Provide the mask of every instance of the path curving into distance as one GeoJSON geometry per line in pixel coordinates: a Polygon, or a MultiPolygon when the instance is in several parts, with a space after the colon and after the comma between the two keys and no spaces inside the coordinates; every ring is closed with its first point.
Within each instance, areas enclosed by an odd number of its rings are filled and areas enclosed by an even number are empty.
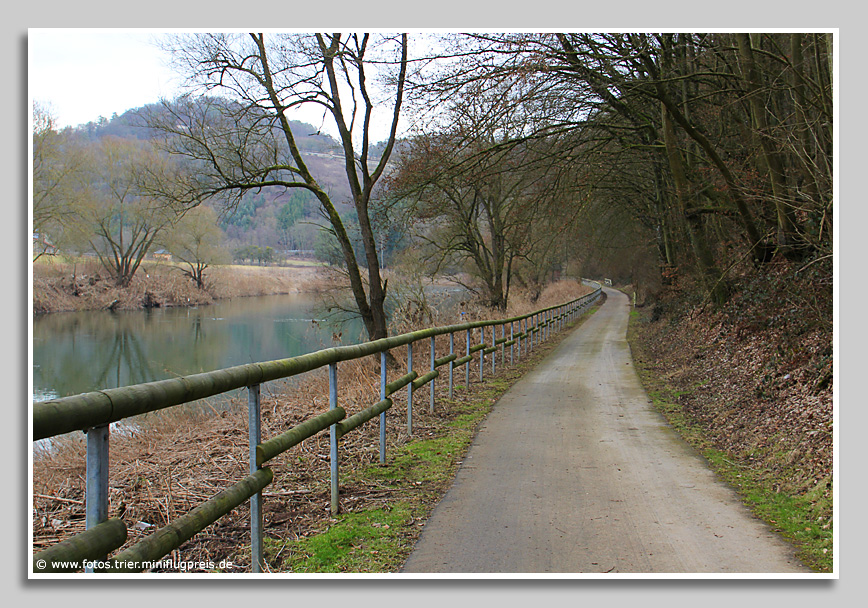
{"type": "Polygon", "coordinates": [[[652,407],[634,370],[626,335],[630,301],[623,293],[606,288],[607,301],[544,360],[503,396],[487,417],[458,472],[454,484],[434,510],[402,573],[811,573],[795,556],[795,550],[743,507],[734,491],[717,479],[700,456],[678,436],[652,407]]]}

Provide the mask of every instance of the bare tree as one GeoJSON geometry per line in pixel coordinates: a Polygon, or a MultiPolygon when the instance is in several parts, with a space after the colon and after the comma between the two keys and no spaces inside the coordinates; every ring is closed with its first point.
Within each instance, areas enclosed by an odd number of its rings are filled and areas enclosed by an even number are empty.
{"type": "Polygon", "coordinates": [[[382,280],[376,238],[370,217],[376,188],[394,148],[407,74],[408,36],[373,36],[369,34],[206,34],[175,37],[169,46],[179,66],[187,72],[197,93],[210,94],[207,98],[186,97],[165,104],[148,122],[166,135],[166,150],[196,165],[199,175],[182,192],[176,188],[174,195],[194,205],[208,199],[220,199],[230,210],[246,192],[263,188],[305,188],[316,197],[341,250],[354,301],[371,340],[387,336],[385,308],[387,282],[382,280]],[[340,208],[345,201],[335,201],[313,174],[290,126],[290,112],[301,104],[321,108],[324,117],[330,117],[338,134],[352,200],[348,201],[358,219],[364,259],[358,260],[340,208]],[[376,112],[386,108],[388,129],[380,158],[373,158],[376,112]],[[375,77],[380,80],[379,87],[372,84],[375,77]]]}
{"type": "Polygon", "coordinates": [[[174,222],[184,211],[176,202],[142,192],[138,186],[144,166],[152,173],[166,173],[158,169],[167,161],[146,144],[107,136],[88,151],[83,172],[83,190],[75,206],[75,215],[71,223],[82,239],[87,242],[119,286],[127,286],[130,282],[159,234],[174,222]]]}
{"type": "Polygon", "coordinates": [[[465,271],[482,284],[484,297],[490,307],[506,309],[516,266],[524,260],[537,267],[532,273],[535,278],[547,274],[560,236],[581,207],[574,177],[582,171],[582,165],[573,163],[569,153],[557,147],[555,137],[524,137],[534,129],[525,98],[509,88],[489,83],[485,86],[469,87],[450,101],[444,112],[450,126],[432,134],[418,136],[409,142],[391,178],[392,196],[413,199],[419,224],[419,238],[426,242],[437,271],[450,265],[465,271]]]}
{"type": "MultiPolygon", "coordinates": [[[[58,131],[55,124],[55,119],[47,108],[37,103],[33,109],[33,151],[32,230],[39,234],[42,244],[46,243],[46,233],[55,230],[60,231],[72,215],[76,192],[77,175],[81,168],[82,155],[76,152],[78,147],[67,134],[58,131]]],[[[45,252],[43,247],[36,257],[45,252]]]]}
{"type": "Polygon", "coordinates": [[[217,224],[217,213],[211,208],[205,205],[201,205],[187,212],[157,239],[182,264],[181,271],[193,281],[200,290],[205,288],[205,271],[212,264],[226,263],[229,256],[222,244],[222,233],[217,224]]]}

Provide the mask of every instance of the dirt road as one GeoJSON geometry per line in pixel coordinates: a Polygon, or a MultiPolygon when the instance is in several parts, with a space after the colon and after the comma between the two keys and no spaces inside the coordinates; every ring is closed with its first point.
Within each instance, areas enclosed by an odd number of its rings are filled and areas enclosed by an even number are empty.
{"type": "Polygon", "coordinates": [[[412,573],[809,573],[794,556],[794,550],[745,509],[733,491],[716,479],[701,457],[678,437],[651,406],[634,370],[626,337],[629,303],[625,294],[607,289],[608,301],[536,368],[503,396],[485,422],[458,473],[454,485],[434,511],[402,572],[412,573]]]}

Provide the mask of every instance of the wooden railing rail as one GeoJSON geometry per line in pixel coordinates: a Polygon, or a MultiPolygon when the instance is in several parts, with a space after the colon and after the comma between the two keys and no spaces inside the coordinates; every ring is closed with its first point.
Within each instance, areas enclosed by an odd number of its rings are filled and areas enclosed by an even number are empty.
{"type": "MultiPolygon", "coordinates": [[[[514,360],[516,346],[520,358],[554,330],[562,328],[579,316],[599,298],[602,289],[597,283],[594,292],[569,302],[516,317],[429,328],[361,344],[331,348],[292,358],[244,365],[172,379],[98,391],[33,404],[32,437],[36,441],[79,430],[87,432],[86,531],[33,555],[33,574],[79,570],[119,572],[145,570],[212,523],[244,502],[250,499],[252,572],[262,570],[262,526],[261,491],[273,480],[272,470],[261,465],[310,437],[328,428],[330,435],[331,511],[338,512],[338,439],[367,422],[380,416],[380,461],[385,463],[385,412],[394,404],[389,396],[406,386],[408,395],[407,426],[412,435],[413,392],[441,376],[439,368],[448,364],[448,395],[452,398],[454,370],[466,364],[466,382],[470,384],[470,364],[476,352],[480,352],[479,380],[483,380],[485,354],[492,354],[493,369],[499,347],[505,365],[505,347],[510,346],[510,363],[514,360]],[[126,528],[121,520],[108,519],[108,428],[111,423],[238,389],[248,388],[250,447],[250,475],[110,559],[107,554],[126,543],[126,528]],[[293,376],[328,366],[331,409],[263,442],[260,436],[260,384],[293,376]],[[337,363],[380,353],[381,370],[380,401],[348,418],[344,409],[337,405],[337,363]],[[407,345],[409,372],[389,383],[386,376],[386,351],[407,345]],[[430,338],[430,370],[421,374],[413,369],[413,343],[430,338]],[[449,354],[436,358],[434,337],[449,334],[449,354]],[[466,334],[466,354],[460,358],[454,350],[454,335],[461,332],[466,334]],[[470,345],[472,330],[480,329],[480,344],[470,345]],[[485,341],[485,327],[492,327],[491,343],[485,341]],[[501,326],[501,338],[495,338],[495,326],[501,326]],[[510,338],[506,337],[506,325],[510,325],[510,338]]],[[[433,383],[429,394],[432,412],[435,404],[433,383]]]]}

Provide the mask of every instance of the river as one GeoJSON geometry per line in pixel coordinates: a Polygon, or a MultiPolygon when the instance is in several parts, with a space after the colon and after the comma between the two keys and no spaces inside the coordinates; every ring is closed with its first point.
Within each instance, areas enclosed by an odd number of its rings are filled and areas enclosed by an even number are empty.
{"type": "MultiPolygon", "coordinates": [[[[161,308],[132,311],[94,311],[44,314],[33,317],[32,399],[36,401],[215,370],[241,364],[293,357],[340,344],[353,344],[367,339],[361,319],[346,320],[339,324],[324,317],[315,295],[306,294],[284,295],[238,298],[195,308],[161,308]]],[[[441,302],[456,302],[461,291],[453,288],[434,288],[441,302]]]]}
{"type": "Polygon", "coordinates": [[[338,344],[353,344],[365,338],[363,325],[359,319],[344,322],[340,327],[322,318],[315,297],[307,294],[239,298],[196,308],[159,308],[140,311],[94,311],[38,315],[33,320],[33,400],[38,401],[85,392],[158,380],[250,363],[296,356],[338,344]]]}

